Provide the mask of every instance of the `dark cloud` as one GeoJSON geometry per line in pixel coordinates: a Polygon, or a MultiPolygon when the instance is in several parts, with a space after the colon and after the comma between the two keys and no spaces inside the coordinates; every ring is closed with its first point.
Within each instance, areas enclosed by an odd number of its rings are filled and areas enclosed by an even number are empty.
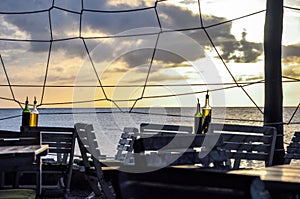
{"type": "Polygon", "coordinates": [[[52,5],[52,0],[25,0],[27,1],[21,0],[1,0],[0,9],[1,12],[29,12],[39,10],[44,10],[49,9],[52,5]]]}
{"type": "Polygon", "coordinates": [[[297,66],[290,66],[286,67],[283,71],[283,76],[298,78],[300,78],[300,69],[299,71],[300,64],[297,66]]]}
{"type": "Polygon", "coordinates": [[[165,3],[160,3],[157,8],[159,17],[160,17],[160,22],[162,26],[163,27],[161,28],[174,30],[179,29],[190,28],[199,27],[200,21],[199,15],[195,14],[188,10],[177,6],[165,3]]]}
{"type": "Polygon", "coordinates": [[[300,57],[300,44],[297,44],[293,45],[283,46],[282,51],[283,56],[284,58],[296,56],[300,57]]]}
{"type": "Polygon", "coordinates": [[[284,66],[283,65],[283,69],[282,73],[284,77],[285,76],[296,78],[300,78],[300,56],[291,56],[286,58],[285,59],[284,57],[282,62],[284,66]]]}
{"type": "Polygon", "coordinates": [[[154,10],[150,10],[128,13],[104,13],[84,12],[82,19],[82,25],[83,35],[88,34],[91,30],[99,33],[103,33],[110,36],[111,35],[122,34],[122,32],[134,29],[149,27],[158,27],[158,22],[157,22],[154,10]]]}
{"type": "MultiPolygon", "coordinates": [[[[129,31],[129,34],[156,32],[158,31],[158,21],[156,17],[154,9],[135,12],[113,13],[100,13],[84,11],[82,17],[82,29],[81,36],[89,36],[90,34],[102,36],[119,34],[123,31],[129,31]]],[[[127,63],[128,67],[133,67],[137,65],[143,65],[151,59],[156,36],[149,36],[151,39],[130,38],[94,40],[90,39],[86,40],[89,51],[93,53],[92,57],[95,62],[111,61],[116,59],[120,56],[127,63]],[[135,48],[127,47],[130,41],[135,48]],[[94,52],[96,47],[100,48],[94,52]]],[[[204,47],[211,45],[203,30],[193,30],[181,32],[192,40],[185,40],[184,36],[172,33],[165,33],[160,35],[160,39],[157,47],[162,50],[156,51],[155,60],[168,64],[179,64],[185,61],[193,61],[205,56],[203,49],[191,44],[194,42],[199,44],[204,47]]],[[[75,56],[86,57],[87,54],[81,39],[65,41],[63,39],[79,36],[80,15],[54,8],[50,10],[52,33],[53,39],[62,39],[62,41],[55,41],[53,50],[63,50],[70,56],[75,56]]],[[[217,46],[221,48],[222,52],[222,57],[227,61],[232,60],[238,62],[255,62],[257,58],[262,52],[261,44],[249,42],[244,39],[238,42],[230,32],[232,24],[230,22],[222,25],[209,28],[208,31],[217,46]],[[240,54],[244,56],[237,56],[240,54]]],[[[31,39],[51,41],[50,26],[47,12],[29,15],[4,15],[4,20],[29,35],[31,39]]],[[[157,7],[158,13],[160,17],[160,22],[163,28],[171,29],[199,27],[200,22],[199,15],[195,14],[188,10],[168,3],[160,2],[157,7]]],[[[0,1],[0,7],[9,10],[15,7],[15,10],[24,11],[39,9],[47,9],[51,7],[50,1],[29,1],[25,3],[20,1],[0,1]]],[[[105,1],[84,1],[84,9],[99,9],[106,10],[128,9],[137,8],[129,4],[109,4],[105,1]]],[[[224,17],[208,16],[202,15],[204,24],[214,24],[226,21],[224,17]]],[[[35,52],[45,52],[49,50],[49,44],[31,42],[31,50],[35,52]]],[[[70,9],[76,11],[80,10],[80,6],[74,6],[74,1],[67,0],[54,5],[64,8],[70,9]]],[[[137,5],[140,7],[146,7],[146,3],[142,2],[137,5]]],[[[6,34],[13,35],[13,30],[8,30],[6,34]]],[[[182,3],[191,3],[188,1],[182,3]]],[[[2,29],[6,28],[1,26],[2,29]]]]}

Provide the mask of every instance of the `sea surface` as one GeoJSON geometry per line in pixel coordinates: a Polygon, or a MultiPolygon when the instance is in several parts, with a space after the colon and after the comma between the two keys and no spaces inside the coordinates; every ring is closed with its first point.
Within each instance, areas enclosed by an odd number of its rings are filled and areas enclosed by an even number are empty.
{"type": "MultiPolygon", "coordinates": [[[[193,116],[196,112],[195,108],[139,108],[133,109],[130,114],[128,109],[113,109],[107,108],[85,109],[59,108],[42,109],[39,109],[39,117],[38,126],[45,126],[73,127],[75,123],[80,122],[93,124],[95,130],[102,154],[109,156],[114,156],[120,136],[124,127],[134,127],[139,128],[140,123],[175,124],[193,126],[194,120],[193,116]]],[[[238,124],[246,124],[262,126],[263,124],[263,115],[257,108],[245,107],[240,107],[236,108],[213,108],[212,113],[212,122],[222,122],[238,124]]],[[[0,129],[18,131],[21,123],[21,109],[0,109],[0,129]]],[[[290,141],[291,137],[295,131],[300,131],[300,109],[295,114],[291,122],[295,124],[284,125],[284,137],[285,147],[290,141]]],[[[296,109],[295,107],[284,108],[283,116],[285,123],[288,123],[296,109]]],[[[77,154],[79,152],[77,148],[76,150],[77,154]]]]}

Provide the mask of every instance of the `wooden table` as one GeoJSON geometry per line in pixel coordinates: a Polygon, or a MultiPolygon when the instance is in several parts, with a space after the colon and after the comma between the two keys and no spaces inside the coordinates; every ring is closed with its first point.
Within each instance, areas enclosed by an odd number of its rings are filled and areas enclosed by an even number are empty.
{"type": "Polygon", "coordinates": [[[272,196],[272,198],[286,198],[288,194],[289,195],[299,195],[300,193],[300,164],[288,164],[284,165],[281,165],[275,166],[256,169],[252,169],[238,170],[230,171],[229,173],[237,174],[241,174],[254,176],[258,176],[260,177],[262,181],[264,181],[266,188],[271,192],[272,196]]]}
{"type": "Polygon", "coordinates": [[[37,183],[36,190],[38,195],[42,194],[41,193],[42,174],[41,169],[41,164],[40,157],[44,155],[47,155],[49,147],[48,145],[25,145],[23,146],[0,146],[0,172],[7,172],[11,171],[15,172],[22,171],[30,171],[32,170],[37,172],[37,183]]]}

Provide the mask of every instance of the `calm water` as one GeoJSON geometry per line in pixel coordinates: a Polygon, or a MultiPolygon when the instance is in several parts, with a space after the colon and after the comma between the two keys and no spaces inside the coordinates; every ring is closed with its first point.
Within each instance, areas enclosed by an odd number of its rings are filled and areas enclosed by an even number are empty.
{"type": "MultiPolygon", "coordinates": [[[[39,126],[49,126],[72,127],[77,122],[92,123],[97,134],[97,138],[100,145],[102,153],[112,157],[115,154],[116,150],[115,150],[123,128],[126,127],[138,127],[143,122],[165,124],[176,124],[193,126],[193,116],[195,112],[195,108],[138,108],[133,110],[134,113],[121,113],[116,109],[78,109],[63,108],[59,109],[39,109],[39,126]]],[[[255,108],[214,108],[212,113],[213,117],[213,122],[224,122],[223,118],[232,119],[234,120],[226,120],[226,123],[246,124],[257,125],[261,126],[262,125],[263,115],[255,108]],[[242,121],[244,120],[252,120],[250,121],[242,121]]],[[[14,130],[18,130],[21,123],[21,109],[0,109],[0,129],[14,130]]],[[[285,143],[289,143],[292,135],[296,130],[300,131],[300,124],[291,124],[284,127],[285,135],[284,139],[285,143]]],[[[284,122],[288,122],[296,108],[284,108],[284,122]]],[[[299,109],[291,122],[300,122],[300,111],[299,109]]]]}

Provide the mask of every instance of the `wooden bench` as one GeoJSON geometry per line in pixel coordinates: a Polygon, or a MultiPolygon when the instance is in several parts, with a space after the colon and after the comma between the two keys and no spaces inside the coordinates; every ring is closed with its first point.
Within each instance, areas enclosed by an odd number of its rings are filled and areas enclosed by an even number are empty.
{"type": "MultiPolygon", "coordinates": [[[[73,161],[74,157],[75,141],[76,136],[74,132],[74,128],[62,127],[23,127],[21,130],[25,133],[33,132],[41,134],[41,143],[49,145],[49,152],[45,159],[42,160],[42,171],[44,175],[58,175],[58,180],[63,189],[65,193],[69,193],[70,189],[72,175],[73,161]]],[[[56,187],[57,182],[54,186],[56,187]]]]}
{"type": "Polygon", "coordinates": [[[185,165],[202,164],[202,166],[207,168],[210,167],[218,169],[227,169],[225,164],[228,159],[225,153],[221,148],[222,144],[222,137],[216,134],[208,135],[182,134],[178,134],[174,133],[165,135],[161,132],[149,137],[144,137],[142,136],[135,140],[134,145],[134,156],[136,165],[147,166],[151,166],[162,167],[176,165],[185,165]]]}
{"type": "Polygon", "coordinates": [[[266,166],[271,166],[272,164],[275,147],[276,137],[277,133],[276,128],[264,126],[264,127],[244,125],[224,124],[210,123],[210,133],[221,133],[224,143],[223,148],[229,158],[234,160],[232,168],[236,169],[240,168],[240,162],[242,159],[247,160],[255,160],[264,161],[266,166]]]}
{"type": "MultiPolygon", "coordinates": [[[[119,188],[121,193],[121,198],[141,198],[145,199],[162,198],[180,199],[185,198],[194,199],[198,198],[209,199],[239,199],[268,198],[269,193],[264,188],[264,183],[259,178],[255,176],[237,175],[219,172],[214,172],[194,169],[182,168],[172,168],[169,167],[149,172],[140,173],[136,172],[119,172],[118,179],[119,188]]],[[[125,171],[135,171],[135,167],[130,167],[128,168],[124,168],[125,171]]]]}
{"type": "Polygon", "coordinates": [[[299,132],[295,132],[290,143],[287,147],[286,152],[284,159],[284,163],[289,165],[292,159],[299,160],[300,160],[300,132],[298,131],[299,132]]]}
{"type": "Polygon", "coordinates": [[[85,169],[85,173],[88,180],[88,182],[94,193],[98,196],[102,195],[101,190],[102,188],[105,198],[109,199],[113,199],[116,197],[112,186],[110,182],[105,180],[103,175],[102,166],[103,166],[100,161],[103,157],[101,154],[93,127],[93,125],[89,124],[80,123],[76,123],[74,126],[81,155],[83,163],[85,169]],[[95,184],[94,179],[95,173],[101,188],[100,188],[95,184]],[[89,160],[92,159],[92,161],[89,160]]]}

